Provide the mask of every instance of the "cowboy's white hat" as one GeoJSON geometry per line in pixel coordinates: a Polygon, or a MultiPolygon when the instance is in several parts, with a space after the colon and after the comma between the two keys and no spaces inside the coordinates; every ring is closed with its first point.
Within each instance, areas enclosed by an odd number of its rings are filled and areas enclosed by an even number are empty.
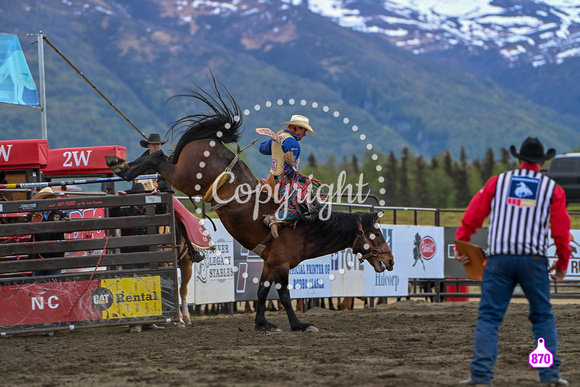
{"type": "Polygon", "coordinates": [[[32,197],[32,201],[33,200],[56,198],[62,196],[62,195],[63,194],[54,192],[52,188],[50,187],[47,187],[43,188],[32,197]]]}
{"type": "Polygon", "coordinates": [[[290,121],[282,123],[282,125],[287,125],[298,126],[304,128],[312,135],[314,134],[313,128],[309,125],[309,120],[307,117],[300,115],[293,115],[290,121]]]}

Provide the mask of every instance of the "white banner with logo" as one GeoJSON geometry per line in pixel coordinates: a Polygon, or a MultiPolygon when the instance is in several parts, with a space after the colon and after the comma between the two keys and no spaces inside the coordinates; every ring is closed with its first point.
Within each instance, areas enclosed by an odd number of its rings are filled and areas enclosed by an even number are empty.
{"type": "MultiPolygon", "coordinates": [[[[571,242],[570,240],[571,253],[567,273],[565,280],[580,280],[580,244],[577,242],[580,242],[580,230],[571,230],[571,242]]],[[[556,248],[553,240],[550,235],[549,241],[550,245],[547,255],[549,260],[549,265],[551,268],[557,260],[556,252],[556,248]]]]}
{"type": "Polygon", "coordinates": [[[214,232],[211,225],[206,225],[215,245],[215,250],[205,252],[206,257],[203,261],[193,264],[193,276],[188,286],[188,302],[196,304],[205,304],[229,302],[235,302],[234,266],[233,245],[234,243],[233,238],[225,229],[220,221],[213,220],[218,231],[214,232]]]}
{"type": "Polygon", "coordinates": [[[394,231],[396,237],[392,246],[395,259],[395,268],[394,272],[408,277],[406,278],[426,278],[430,279],[437,278],[444,278],[444,231],[443,227],[427,226],[390,226],[394,231]]]}

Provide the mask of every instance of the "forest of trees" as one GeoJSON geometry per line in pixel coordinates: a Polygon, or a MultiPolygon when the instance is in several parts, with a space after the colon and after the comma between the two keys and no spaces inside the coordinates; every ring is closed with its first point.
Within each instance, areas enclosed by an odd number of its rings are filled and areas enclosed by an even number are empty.
{"type": "Polygon", "coordinates": [[[348,183],[355,185],[359,180],[360,174],[364,174],[364,182],[369,184],[365,188],[365,193],[370,188],[372,193],[389,206],[445,208],[465,208],[473,196],[491,176],[517,167],[517,161],[506,148],[501,148],[497,159],[492,148],[488,149],[483,160],[475,159],[469,162],[464,148],[461,149],[459,160],[454,159],[448,151],[442,153],[426,161],[423,156],[415,156],[405,147],[398,158],[393,152],[387,155],[366,152],[361,162],[355,154],[349,160],[346,156],[339,161],[332,156],[320,164],[312,153],[301,164],[301,173],[312,174],[324,183],[337,185],[337,180],[341,171],[345,171],[348,183]]]}

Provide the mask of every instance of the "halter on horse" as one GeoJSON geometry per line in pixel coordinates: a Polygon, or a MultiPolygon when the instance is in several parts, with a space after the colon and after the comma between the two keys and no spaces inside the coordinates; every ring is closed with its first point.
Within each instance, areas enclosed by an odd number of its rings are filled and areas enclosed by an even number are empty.
{"type": "MultiPolygon", "coordinates": [[[[257,179],[238,155],[234,155],[224,144],[238,142],[242,119],[240,108],[225,87],[218,87],[214,78],[212,86],[216,98],[198,87],[200,91],[188,90],[187,94],[173,97],[189,97],[204,102],[209,109],[205,112],[185,117],[175,122],[169,132],[185,127],[174,152],[168,162],[161,151],[153,153],[141,164],[129,170],[126,177],[129,181],[150,168],[157,170],[164,178],[178,190],[190,196],[205,196],[210,200],[227,231],[243,246],[258,253],[264,260],[263,270],[259,284],[255,323],[256,330],[279,330],[265,319],[266,300],[271,286],[275,283],[279,298],[287,313],[292,331],[313,331],[317,330],[312,324],[302,322],[297,318],[291,303],[289,284],[289,271],[303,261],[349,248],[359,255],[359,259],[368,261],[377,273],[393,269],[394,257],[379,228],[379,213],[348,213],[332,212],[328,219],[309,222],[299,222],[295,228],[288,227],[281,230],[279,238],[272,240],[269,228],[262,221],[263,216],[274,213],[279,206],[274,199],[260,189],[257,179]],[[227,178],[222,178],[224,171],[227,178]]],[[[123,167],[124,160],[108,156],[107,163],[114,171],[123,167]]]]}

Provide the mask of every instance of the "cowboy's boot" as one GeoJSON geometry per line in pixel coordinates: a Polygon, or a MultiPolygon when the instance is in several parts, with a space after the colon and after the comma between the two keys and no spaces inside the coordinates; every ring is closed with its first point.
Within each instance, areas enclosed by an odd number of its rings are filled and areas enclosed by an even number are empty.
{"type": "Polygon", "coordinates": [[[271,227],[270,228],[272,235],[274,238],[278,238],[279,237],[278,230],[278,223],[276,222],[272,222],[269,227],[271,227]]]}
{"type": "Polygon", "coordinates": [[[264,219],[263,220],[265,225],[269,227],[274,238],[278,238],[279,237],[278,230],[278,223],[280,223],[276,220],[274,215],[264,215],[264,219]]]}

